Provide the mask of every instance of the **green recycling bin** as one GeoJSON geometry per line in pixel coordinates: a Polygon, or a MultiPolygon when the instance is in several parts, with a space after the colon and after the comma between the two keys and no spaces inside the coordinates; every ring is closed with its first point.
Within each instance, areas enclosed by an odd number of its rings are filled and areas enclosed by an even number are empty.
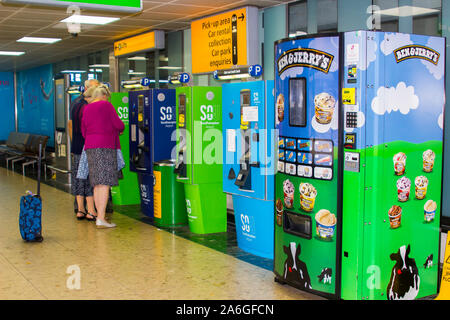
{"type": "Polygon", "coordinates": [[[161,227],[173,227],[184,226],[188,224],[188,220],[185,201],[184,185],[181,183],[176,181],[176,176],[174,172],[175,162],[174,160],[162,160],[154,163],[153,167],[154,179],[154,225],[161,227]]]}

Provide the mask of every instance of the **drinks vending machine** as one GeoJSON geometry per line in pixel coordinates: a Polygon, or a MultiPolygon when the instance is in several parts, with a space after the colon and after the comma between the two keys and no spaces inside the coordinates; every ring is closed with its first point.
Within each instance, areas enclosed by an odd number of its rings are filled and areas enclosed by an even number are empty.
{"type": "Polygon", "coordinates": [[[250,81],[252,82],[230,83],[222,85],[222,111],[224,144],[223,145],[223,191],[232,195],[238,245],[243,250],[262,257],[273,259],[273,242],[274,222],[273,218],[274,196],[274,177],[276,161],[275,155],[274,132],[275,113],[274,108],[273,81],[250,81]]]}
{"type": "Polygon", "coordinates": [[[444,38],[408,34],[365,31],[350,32],[284,39],[275,43],[275,79],[276,121],[279,130],[278,147],[278,163],[275,188],[275,221],[274,272],[276,281],[328,297],[348,299],[416,299],[437,294],[439,258],[443,155],[443,118],[445,99],[445,77],[446,43],[444,38]]]}
{"type": "Polygon", "coordinates": [[[178,181],[184,184],[188,221],[191,232],[199,234],[226,232],[227,226],[227,219],[226,196],[222,190],[222,87],[196,87],[184,86],[176,88],[177,120],[177,143],[176,147],[177,161],[175,167],[178,181]]]}
{"type": "Polygon", "coordinates": [[[175,134],[176,130],[175,109],[175,89],[149,89],[147,90],[138,90],[129,92],[130,121],[130,167],[132,172],[137,172],[139,182],[141,201],[141,209],[144,214],[152,218],[154,213],[153,202],[153,187],[154,183],[153,168],[154,162],[170,159],[175,147],[175,134]]]}

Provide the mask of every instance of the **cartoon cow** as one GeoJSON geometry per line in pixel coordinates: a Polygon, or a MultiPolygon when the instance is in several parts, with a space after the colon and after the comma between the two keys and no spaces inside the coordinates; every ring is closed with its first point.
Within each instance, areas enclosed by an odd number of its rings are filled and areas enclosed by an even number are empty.
{"type": "Polygon", "coordinates": [[[330,268],[325,268],[323,269],[322,269],[321,273],[318,277],[319,282],[322,282],[322,280],[324,284],[328,283],[331,284],[332,276],[332,269],[330,268]]]}
{"type": "Polygon", "coordinates": [[[432,267],[433,265],[433,254],[429,255],[431,256],[428,256],[424,264],[424,268],[427,269],[432,267]]]}
{"type": "Polygon", "coordinates": [[[387,296],[389,300],[410,300],[415,299],[419,291],[420,279],[415,261],[415,259],[409,258],[410,248],[410,244],[408,247],[404,246],[400,247],[397,253],[390,254],[390,259],[397,262],[392,269],[390,281],[387,288],[387,296]]]}
{"type": "Polygon", "coordinates": [[[312,289],[311,284],[310,277],[305,263],[298,258],[301,252],[301,247],[299,243],[296,249],[296,243],[291,241],[289,247],[283,246],[284,251],[287,256],[284,267],[284,279],[290,282],[297,284],[301,288],[312,289]]]}

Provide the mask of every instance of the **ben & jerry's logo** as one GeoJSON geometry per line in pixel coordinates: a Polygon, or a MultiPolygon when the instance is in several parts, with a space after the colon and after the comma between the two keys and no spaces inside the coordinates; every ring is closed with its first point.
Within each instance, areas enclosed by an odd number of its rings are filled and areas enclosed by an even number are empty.
{"type": "Polygon", "coordinates": [[[279,57],[277,61],[278,73],[280,74],[287,69],[293,67],[307,67],[316,69],[325,73],[328,73],[334,58],[334,56],[328,53],[319,50],[307,48],[298,48],[296,49],[288,50],[279,57]]]}
{"type": "Polygon", "coordinates": [[[397,63],[404,61],[404,60],[416,58],[425,60],[437,65],[439,61],[440,55],[438,52],[428,47],[423,46],[419,45],[408,45],[399,48],[394,51],[395,58],[397,63]]]}

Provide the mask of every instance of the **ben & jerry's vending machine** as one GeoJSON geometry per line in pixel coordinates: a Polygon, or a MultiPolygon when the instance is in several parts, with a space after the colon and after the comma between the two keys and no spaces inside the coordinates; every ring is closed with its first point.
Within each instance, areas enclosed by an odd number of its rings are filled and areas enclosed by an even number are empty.
{"type": "Polygon", "coordinates": [[[446,42],[444,38],[407,34],[364,31],[291,38],[275,42],[275,82],[276,120],[279,131],[278,146],[278,171],[276,175],[275,236],[275,252],[274,271],[276,281],[331,298],[354,299],[415,299],[437,294],[438,280],[443,154],[443,116],[445,100],[445,64],[446,42]]]}

